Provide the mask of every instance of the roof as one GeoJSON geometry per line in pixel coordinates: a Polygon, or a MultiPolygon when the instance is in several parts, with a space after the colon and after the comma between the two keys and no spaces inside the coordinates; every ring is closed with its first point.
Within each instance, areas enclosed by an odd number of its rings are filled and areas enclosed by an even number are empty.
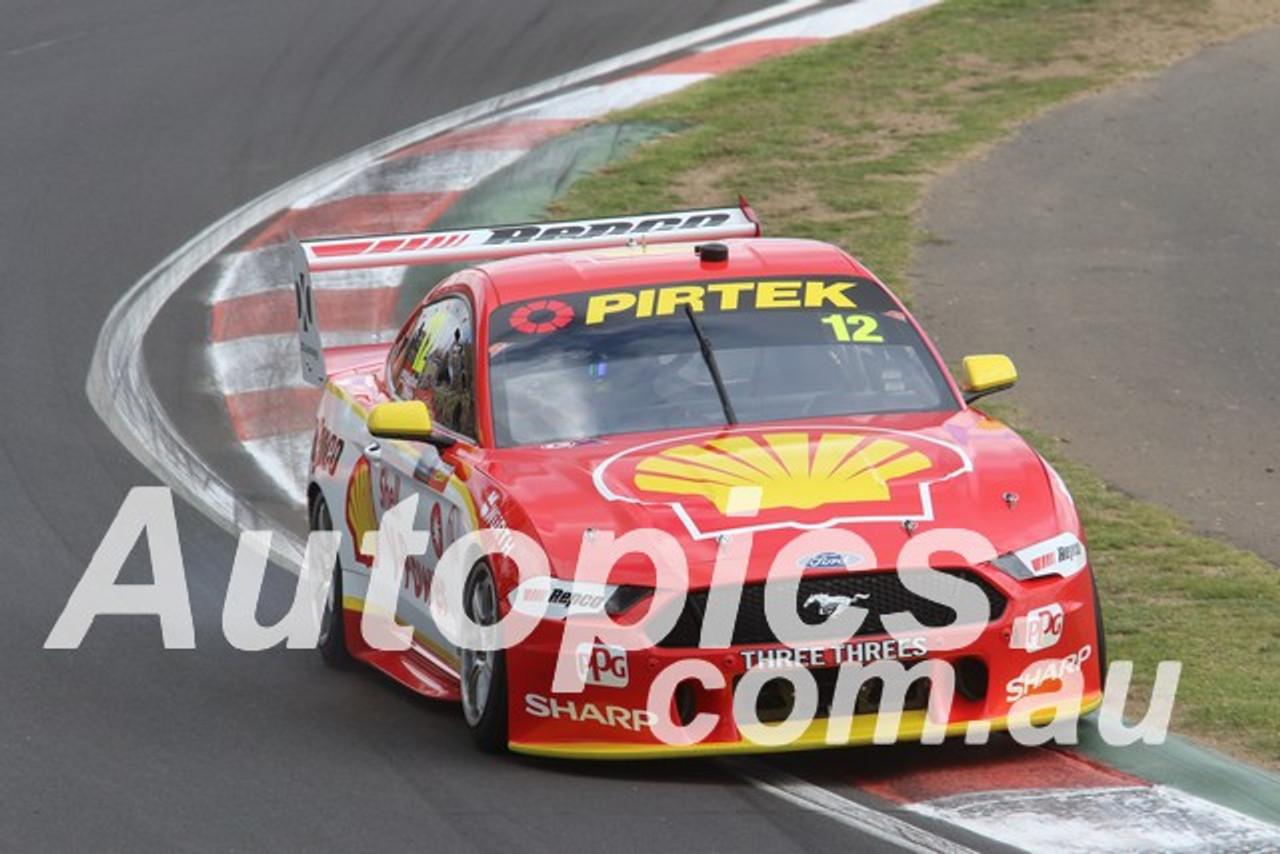
{"type": "Polygon", "coordinates": [[[568,253],[530,255],[478,265],[478,269],[487,274],[500,297],[499,304],[522,301],[542,296],[645,285],[706,280],[751,279],[770,277],[841,276],[874,277],[846,253],[830,244],[812,240],[789,238],[752,238],[722,241],[729,249],[729,260],[722,262],[704,262],[695,252],[693,243],[670,244],[568,253]]]}

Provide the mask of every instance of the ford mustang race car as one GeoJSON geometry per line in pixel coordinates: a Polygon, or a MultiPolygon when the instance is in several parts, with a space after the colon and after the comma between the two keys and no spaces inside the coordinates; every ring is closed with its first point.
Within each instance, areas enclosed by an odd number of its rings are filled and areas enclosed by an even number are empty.
{"type": "Polygon", "coordinates": [[[969,356],[955,380],[902,302],[840,248],[809,240],[763,238],[751,208],[737,207],[592,220],[297,242],[295,265],[304,376],[325,388],[316,423],[307,499],[311,529],[343,534],[322,620],[320,651],[331,664],[364,661],[421,694],[461,702],[466,723],[481,747],[553,756],[623,758],[763,751],[940,737],[1076,717],[1099,705],[1105,654],[1096,591],[1075,506],[1061,478],[1016,433],[970,404],[1017,379],[1007,356],[969,356]],[[412,312],[391,345],[321,349],[312,278],[334,269],[473,263],[439,282],[412,312]],[[424,545],[385,565],[395,595],[376,610],[400,633],[390,642],[369,632],[380,552],[379,526],[405,506],[424,545]],[[455,628],[463,623],[489,628],[521,625],[470,643],[455,628]],[[452,590],[443,567],[471,543],[452,590]]]}

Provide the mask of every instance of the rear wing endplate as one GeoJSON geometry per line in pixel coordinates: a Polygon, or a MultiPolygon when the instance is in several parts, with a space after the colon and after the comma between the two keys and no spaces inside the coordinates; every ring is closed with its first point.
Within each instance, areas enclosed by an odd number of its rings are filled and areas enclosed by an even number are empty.
{"type": "Polygon", "coordinates": [[[739,198],[739,206],[618,217],[386,235],[377,235],[294,241],[293,274],[304,380],[315,385],[324,385],[326,376],[311,279],[312,273],[382,267],[480,262],[531,254],[678,242],[706,241],[759,236],[762,228],[746,199],[739,198]]]}

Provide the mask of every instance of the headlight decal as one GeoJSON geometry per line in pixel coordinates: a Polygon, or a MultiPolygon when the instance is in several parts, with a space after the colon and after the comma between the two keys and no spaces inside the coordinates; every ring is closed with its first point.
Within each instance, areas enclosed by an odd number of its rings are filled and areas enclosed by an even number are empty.
{"type": "Polygon", "coordinates": [[[1038,577],[1053,576],[1070,577],[1084,569],[1088,562],[1087,549],[1074,533],[1064,533],[1038,543],[1000,555],[992,562],[996,567],[1017,580],[1026,580],[1038,577]]]}
{"type": "Polygon", "coordinates": [[[596,614],[604,612],[606,605],[618,588],[614,585],[568,581],[546,576],[538,576],[525,581],[509,593],[509,600],[513,608],[523,613],[539,614],[550,619],[564,619],[575,614],[596,614]]]}

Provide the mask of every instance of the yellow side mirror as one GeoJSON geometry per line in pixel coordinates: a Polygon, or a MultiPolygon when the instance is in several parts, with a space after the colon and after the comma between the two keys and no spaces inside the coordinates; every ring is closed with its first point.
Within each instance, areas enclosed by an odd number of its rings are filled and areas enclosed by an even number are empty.
{"type": "Polygon", "coordinates": [[[988,355],[971,355],[963,358],[963,377],[962,388],[966,403],[970,403],[986,395],[1013,387],[1017,380],[1017,371],[1011,359],[1007,355],[990,354],[988,355]]]}
{"type": "Polygon", "coordinates": [[[433,424],[429,409],[423,401],[411,401],[382,403],[374,407],[370,413],[367,425],[371,435],[378,438],[426,442],[433,441],[433,424]]]}

